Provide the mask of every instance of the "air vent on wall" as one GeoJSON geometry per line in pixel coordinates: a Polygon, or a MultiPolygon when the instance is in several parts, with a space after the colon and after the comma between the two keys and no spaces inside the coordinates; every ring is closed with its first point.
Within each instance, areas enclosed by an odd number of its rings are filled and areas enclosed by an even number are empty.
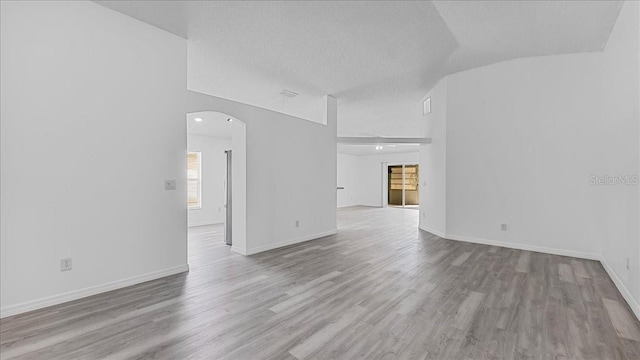
{"type": "Polygon", "coordinates": [[[423,103],[423,115],[427,115],[428,114],[431,112],[431,99],[430,97],[426,99],[425,99],[423,103]]]}
{"type": "Polygon", "coordinates": [[[280,94],[286,97],[291,98],[295,97],[299,94],[289,90],[284,89],[282,90],[281,90],[280,94]]]}

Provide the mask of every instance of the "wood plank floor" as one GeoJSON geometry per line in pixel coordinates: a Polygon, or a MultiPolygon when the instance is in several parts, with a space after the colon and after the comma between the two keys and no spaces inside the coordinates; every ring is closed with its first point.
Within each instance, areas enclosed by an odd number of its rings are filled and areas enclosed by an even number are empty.
{"type": "Polygon", "coordinates": [[[418,211],[400,209],[351,208],[338,210],[340,234],[248,257],[233,254],[222,242],[221,225],[190,229],[190,272],[0,320],[0,358],[10,359],[355,359],[640,359],[640,324],[598,262],[446,240],[417,230],[418,211]]]}

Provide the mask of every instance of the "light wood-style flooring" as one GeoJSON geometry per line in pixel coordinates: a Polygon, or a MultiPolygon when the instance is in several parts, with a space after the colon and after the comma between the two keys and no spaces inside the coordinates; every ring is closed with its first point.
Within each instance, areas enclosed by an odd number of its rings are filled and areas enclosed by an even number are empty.
{"type": "Polygon", "coordinates": [[[409,209],[356,207],[338,210],[339,234],[248,257],[233,254],[223,242],[221,225],[190,229],[190,272],[0,320],[0,358],[10,359],[398,359],[640,359],[640,324],[598,262],[447,240],[416,229],[419,212],[409,209]]]}

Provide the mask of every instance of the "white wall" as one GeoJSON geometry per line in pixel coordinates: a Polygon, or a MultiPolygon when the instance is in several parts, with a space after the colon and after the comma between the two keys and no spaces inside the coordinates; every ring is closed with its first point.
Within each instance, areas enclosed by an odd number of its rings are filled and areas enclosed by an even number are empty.
{"type": "Polygon", "coordinates": [[[602,120],[600,107],[601,97],[601,53],[578,54],[520,59],[496,64],[451,75],[447,80],[447,181],[446,230],[449,237],[497,241],[547,249],[557,249],[573,255],[592,256],[600,253],[605,226],[596,202],[599,197],[599,189],[589,184],[589,175],[596,174],[616,154],[606,151],[611,142],[601,136],[609,125],[602,120]],[[508,224],[508,231],[501,231],[501,223],[508,224]]]}
{"type": "Polygon", "coordinates": [[[226,194],[224,186],[226,175],[226,155],[224,151],[232,149],[231,138],[225,138],[188,134],[187,139],[188,151],[194,151],[201,152],[201,174],[202,178],[201,187],[201,208],[197,209],[190,209],[188,212],[188,226],[198,226],[223,223],[225,219],[225,202],[226,194]]]}
{"type": "Polygon", "coordinates": [[[356,195],[359,205],[381,207],[384,201],[383,192],[384,179],[387,179],[383,175],[382,164],[386,163],[390,165],[409,164],[419,164],[419,152],[412,152],[410,153],[398,153],[374,155],[369,155],[359,156],[358,173],[358,183],[356,195]]]}
{"type": "MultiPolygon", "coordinates": [[[[625,2],[615,27],[603,52],[518,59],[454,74],[446,77],[446,208],[445,235],[449,238],[490,243],[591,258],[600,259],[636,313],[640,315],[640,240],[639,190],[637,185],[594,185],[589,181],[592,176],[631,176],[640,174],[639,137],[640,105],[639,6],[637,2],[625,2]],[[508,231],[499,230],[502,223],[508,224],[508,231]]],[[[435,147],[422,148],[423,170],[427,169],[427,160],[435,147]]]]}
{"type": "Polygon", "coordinates": [[[337,170],[338,186],[344,186],[345,190],[338,190],[338,207],[354,206],[356,205],[380,207],[384,204],[386,192],[383,195],[383,186],[386,190],[386,184],[382,167],[385,162],[390,165],[409,164],[419,164],[419,152],[411,152],[409,153],[397,153],[385,154],[363,155],[358,156],[345,154],[338,154],[338,166],[337,170]]]}
{"type": "Polygon", "coordinates": [[[359,172],[359,157],[357,156],[345,154],[337,154],[337,186],[345,188],[337,191],[337,208],[350,206],[359,205],[356,193],[359,186],[359,180],[358,176],[359,172]]]}
{"type": "Polygon", "coordinates": [[[640,197],[638,185],[592,185],[591,176],[631,176],[640,174],[640,54],[639,2],[625,2],[604,52],[600,52],[517,59],[449,75],[430,92],[433,112],[427,116],[427,134],[434,142],[421,148],[421,179],[428,181],[421,194],[421,228],[448,238],[599,259],[638,316],[640,316],[640,197]],[[502,223],[508,224],[508,231],[499,230],[502,223]]]}
{"type": "MultiPolygon", "coordinates": [[[[192,112],[211,110],[231,115],[246,124],[246,212],[247,220],[246,249],[237,249],[241,252],[251,254],[335,233],[336,229],[336,169],[337,165],[336,142],[336,98],[327,97],[326,108],[327,125],[306,121],[286,115],[248,105],[195,92],[188,91],[188,110],[192,112]],[[297,219],[300,227],[294,227],[297,219]]],[[[239,201],[234,192],[234,204],[239,201]]],[[[234,135],[234,149],[238,149],[234,135]]]]}
{"type": "Polygon", "coordinates": [[[185,130],[186,42],[178,37],[90,2],[2,2],[1,6],[1,205],[2,209],[0,305],[3,316],[186,270],[186,191],[164,191],[164,179],[178,179],[178,189],[185,188],[185,130]],[[73,270],[60,273],[60,258],[73,258],[73,270]]]}
{"type": "MultiPolygon", "coordinates": [[[[603,121],[606,126],[600,135],[602,139],[600,150],[609,155],[606,162],[599,164],[598,174],[614,176],[623,175],[640,175],[639,163],[640,99],[640,43],[640,6],[638,2],[628,0],[623,6],[603,53],[602,91],[603,121]]],[[[616,185],[618,186],[601,186],[597,189],[603,201],[601,207],[604,224],[603,243],[603,256],[614,279],[626,288],[635,303],[634,309],[640,318],[640,222],[638,186],[616,185]],[[629,269],[625,266],[628,257],[630,264],[629,269]]]]}
{"type": "Polygon", "coordinates": [[[423,117],[427,129],[425,136],[432,139],[432,144],[422,145],[420,149],[420,220],[419,227],[443,237],[446,232],[446,155],[447,135],[446,131],[447,117],[447,79],[442,79],[424,98],[431,97],[431,112],[423,117]]]}

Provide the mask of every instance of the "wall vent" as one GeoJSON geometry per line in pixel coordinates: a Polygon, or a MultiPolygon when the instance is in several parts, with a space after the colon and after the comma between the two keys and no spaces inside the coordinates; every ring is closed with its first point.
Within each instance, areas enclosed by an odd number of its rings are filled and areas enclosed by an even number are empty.
{"type": "Polygon", "coordinates": [[[283,89],[280,93],[281,95],[289,98],[293,98],[297,96],[299,94],[295,92],[289,90],[283,89]]]}
{"type": "Polygon", "coordinates": [[[431,112],[431,99],[430,97],[426,99],[425,99],[423,103],[423,115],[427,115],[428,114],[431,112]]]}

